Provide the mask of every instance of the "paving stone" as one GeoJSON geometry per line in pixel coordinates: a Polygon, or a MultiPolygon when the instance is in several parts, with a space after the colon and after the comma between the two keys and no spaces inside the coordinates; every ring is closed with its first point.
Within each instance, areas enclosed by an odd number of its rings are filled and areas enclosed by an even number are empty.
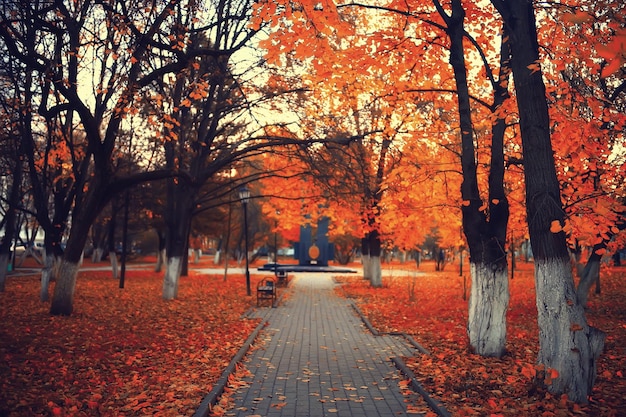
{"type": "Polygon", "coordinates": [[[390,360],[392,356],[410,356],[416,353],[411,345],[402,338],[395,336],[374,336],[365,327],[350,305],[350,301],[334,295],[334,282],[329,274],[300,273],[291,281],[288,297],[276,308],[258,308],[255,314],[267,320],[268,324],[259,337],[255,348],[244,361],[251,375],[245,379],[248,385],[239,389],[233,396],[234,406],[226,415],[241,417],[253,416],[272,417],[335,417],[368,416],[395,417],[407,415],[406,400],[397,383],[403,378],[390,360]]]}

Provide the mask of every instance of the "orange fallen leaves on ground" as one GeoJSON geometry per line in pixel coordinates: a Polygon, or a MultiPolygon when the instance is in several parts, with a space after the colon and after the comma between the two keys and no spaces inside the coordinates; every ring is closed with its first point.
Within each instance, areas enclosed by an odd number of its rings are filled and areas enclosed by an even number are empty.
{"type": "Polygon", "coordinates": [[[91,416],[148,415],[171,416],[192,415],[259,321],[242,318],[256,299],[245,296],[244,276],[231,275],[225,283],[222,276],[199,275],[192,271],[189,277],[181,277],[178,300],[164,301],[161,297],[162,274],[144,270],[127,270],[125,289],[119,289],[117,280],[112,279],[110,271],[81,272],[77,283],[74,313],[69,317],[49,316],[49,304],[38,301],[39,281],[37,276],[8,278],[6,292],[0,294],[0,416],[91,416]]]}
{"type": "Polygon", "coordinates": [[[425,262],[420,269],[421,273],[402,274],[402,268],[383,279],[383,288],[373,290],[367,281],[357,277],[342,277],[338,293],[354,299],[359,308],[376,328],[383,332],[407,332],[431,354],[404,358],[426,390],[443,403],[453,416],[587,416],[619,416],[626,408],[626,380],[623,375],[626,363],[626,268],[605,268],[602,273],[602,291],[600,295],[592,294],[586,316],[590,323],[607,333],[605,350],[599,361],[598,374],[592,397],[588,405],[573,404],[564,397],[552,395],[533,381],[540,371],[546,377],[552,378],[556,376],[552,370],[542,371],[535,365],[538,348],[538,332],[532,264],[521,263],[510,283],[511,298],[507,318],[508,322],[507,353],[502,359],[484,358],[469,351],[466,331],[467,315],[467,301],[463,299],[463,293],[469,294],[469,277],[465,283],[454,265],[447,265],[444,272],[434,271],[434,265],[425,262]]]}

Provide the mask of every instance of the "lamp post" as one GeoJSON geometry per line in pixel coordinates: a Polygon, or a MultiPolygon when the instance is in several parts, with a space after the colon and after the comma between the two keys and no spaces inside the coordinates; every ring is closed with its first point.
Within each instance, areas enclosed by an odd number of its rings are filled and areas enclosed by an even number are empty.
{"type": "Polygon", "coordinates": [[[245,250],[245,264],[246,286],[246,291],[248,296],[251,296],[251,289],[249,269],[248,250],[248,235],[247,212],[247,205],[250,197],[250,193],[249,189],[244,186],[239,189],[239,197],[243,207],[244,221],[244,228],[245,250]]]}
{"type": "Polygon", "coordinates": [[[276,210],[277,219],[276,220],[275,224],[276,230],[275,228],[274,243],[274,247],[275,251],[274,256],[274,268],[275,276],[277,276],[278,258],[277,234],[278,230],[278,218],[280,214],[280,210],[276,210]]]}

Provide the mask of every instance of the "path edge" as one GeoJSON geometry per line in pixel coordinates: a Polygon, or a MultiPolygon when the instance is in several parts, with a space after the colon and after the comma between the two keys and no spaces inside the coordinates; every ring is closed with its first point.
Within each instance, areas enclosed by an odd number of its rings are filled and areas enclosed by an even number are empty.
{"type": "MultiPolygon", "coordinates": [[[[391,357],[390,359],[398,370],[404,374],[410,381],[412,390],[421,395],[431,409],[440,417],[451,417],[451,415],[443,405],[433,399],[420,383],[413,372],[400,357],[391,357]]],[[[409,335],[403,332],[382,333],[377,330],[363,313],[353,300],[349,300],[350,304],[367,328],[375,336],[381,336],[385,335],[400,336],[404,337],[411,345],[423,354],[430,355],[429,351],[423,347],[409,335]]]]}
{"type": "Polygon", "coordinates": [[[439,402],[435,401],[423,387],[417,379],[415,375],[412,371],[405,363],[401,358],[397,357],[389,358],[394,364],[398,370],[399,370],[410,380],[412,389],[416,392],[420,394],[424,399],[430,408],[438,415],[442,417],[451,417],[451,415],[439,402]]]}
{"type": "Polygon", "coordinates": [[[261,320],[252,333],[248,337],[237,353],[231,360],[227,367],[225,368],[220,377],[211,390],[203,399],[193,415],[193,417],[208,417],[211,412],[211,408],[218,402],[220,397],[223,393],[228,383],[229,376],[234,372],[238,363],[241,362],[260,332],[268,323],[266,320],[261,320]]]}

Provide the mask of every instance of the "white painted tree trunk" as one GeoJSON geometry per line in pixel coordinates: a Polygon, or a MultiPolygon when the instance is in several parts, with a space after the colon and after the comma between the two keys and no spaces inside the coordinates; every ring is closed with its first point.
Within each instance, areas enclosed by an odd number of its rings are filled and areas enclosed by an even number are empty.
{"type": "Polygon", "coordinates": [[[603,348],[605,334],[587,324],[583,306],[578,302],[570,266],[566,259],[536,260],[535,259],[535,278],[536,286],[540,349],[537,361],[547,368],[556,370],[559,376],[548,386],[551,392],[567,394],[572,401],[586,404],[595,380],[597,360],[603,348]]]}
{"type": "Polygon", "coordinates": [[[163,250],[157,251],[157,258],[155,267],[154,271],[157,272],[161,272],[163,266],[166,261],[166,251],[164,248],[163,250]]]}
{"type": "Polygon", "coordinates": [[[63,260],[59,265],[57,281],[54,289],[54,293],[51,306],[51,314],[56,315],[71,315],[73,308],[73,304],[74,292],[76,284],[77,276],[79,269],[79,264],[63,260]]]}
{"type": "Polygon", "coordinates": [[[213,262],[215,265],[219,265],[221,260],[221,250],[217,250],[215,253],[213,262]]]}
{"type": "Polygon", "coordinates": [[[47,253],[44,257],[44,266],[41,271],[40,301],[45,302],[49,300],[49,284],[51,280],[54,275],[55,271],[54,264],[55,266],[55,257],[52,255],[48,256],[47,253]]]}
{"type": "Polygon", "coordinates": [[[495,269],[488,265],[481,263],[470,263],[470,269],[472,280],[469,303],[468,332],[470,344],[477,354],[487,357],[500,357],[505,353],[506,335],[506,314],[509,303],[509,290],[507,269],[495,269]]]}
{"type": "Polygon", "coordinates": [[[199,249],[193,249],[192,252],[192,260],[193,264],[196,264],[200,262],[202,251],[199,249]]]}
{"type": "Polygon", "coordinates": [[[0,292],[4,292],[5,291],[6,283],[6,278],[10,259],[10,255],[7,253],[0,255],[0,292]]]}
{"type": "Polygon", "coordinates": [[[177,298],[178,288],[178,284],[182,267],[182,258],[177,256],[175,257],[170,257],[168,260],[166,270],[164,277],[163,288],[163,298],[166,300],[171,300],[177,298]]]}
{"type": "Polygon", "coordinates": [[[577,290],[577,298],[580,304],[584,307],[586,307],[588,300],[589,292],[591,288],[596,281],[600,279],[600,260],[590,260],[580,273],[580,279],[579,284],[577,290]]]}
{"type": "Polygon", "coordinates": [[[103,257],[104,251],[102,248],[98,247],[95,247],[92,253],[92,261],[93,263],[97,263],[101,262],[103,257]]]}
{"type": "Polygon", "coordinates": [[[109,252],[109,256],[111,264],[112,271],[112,275],[113,279],[118,279],[119,277],[119,273],[118,262],[117,257],[115,252],[109,252]]]}
{"type": "Polygon", "coordinates": [[[371,258],[369,255],[363,254],[361,258],[362,260],[363,274],[363,278],[369,280],[371,280],[371,274],[372,276],[371,269],[371,258]]]}
{"type": "Polygon", "coordinates": [[[377,288],[382,287],[382,276],[381,257],[377,256],[371,256],[369,261],[370,265],[370,282],[371,286],[377,288]]]}

